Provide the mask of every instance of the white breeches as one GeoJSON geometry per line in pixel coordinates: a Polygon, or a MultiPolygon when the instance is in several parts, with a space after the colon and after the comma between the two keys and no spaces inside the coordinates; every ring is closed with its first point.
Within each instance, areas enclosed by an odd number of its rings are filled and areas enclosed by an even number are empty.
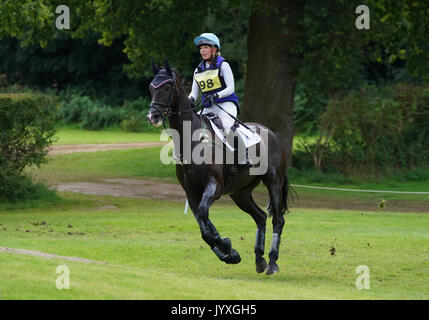
{"type": "MultiPolygon", "coordinates": [[[[224,126],[225,135],[228,135],[232,126],[234,125],[235,121],[235,119],[234,119],[214,104],[209,108],[204,108],[202,112],[202,114],[212,113],[218,116],[222,122],[223,128],[224,126]]],[[[226,102],[218,103],[218,105],[222,107],[224,110],[235,117],[237,117],[237,106],[232,102],[228,101],[226,102]]]]}

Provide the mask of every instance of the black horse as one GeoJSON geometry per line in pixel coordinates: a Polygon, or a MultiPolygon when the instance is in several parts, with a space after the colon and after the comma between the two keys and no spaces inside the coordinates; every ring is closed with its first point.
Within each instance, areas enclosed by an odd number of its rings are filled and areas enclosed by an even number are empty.
{"type": "MultiPolygon", "coordinates": [[[[286,161],[285,152],[274,133],[261,125],[254,123],[245,123],[257,132],[264,130],[268,132],[264,147],[259,145],[261,153],[266,152],[268,164],[265,174],[253,175],[249,174],[250,167],[234,164],[223,164],[209,163],[197,164],[192,160],[188,163],[183,163],[184,153],[179,154],[180,163],[176,163],[176,175],[185,192],[191,209],[198,223],[203,238],[220,260],[228,264],[235,264],[240,262],[241,258],[237,251],[232,248],[230,239],[221,237],[209,218],[209,207],[224,194],[228,194],[239,208],[251,215],[257,226],[256,238],[254,250],[256,257],[256,272],[271,274],[279,271],[277,262],[282,231],[285,222],[284,214],[288,209],[288,196],[290,189],[286,174],[286,161]],[[273,234],[268,266],[264,257],[265,235],[267,214],[255,203],[252,197],[252,191],[262,180],[269,192],[270,202],[267,209],[272,216],[273,234]]],[[[175,148],[182,151],[185,143],[189,143],[183,133],[183,124],[186,120],[191,126],[192,132],[203,127],[214,137],[213,130],[195,110],[189,101],[178,72],[171,69],[169,63],[165,61],[165,67],[161,69],[152,62],[154,78],[150,86],[151,102],[148,119],[153,126],[161,126],[168,119],[171,129],[175,129],[179,134],[179,141],[174,141],[175,148]]],[[[192,140],[191,145],[191,151],[201,142],[192,140]]]]}

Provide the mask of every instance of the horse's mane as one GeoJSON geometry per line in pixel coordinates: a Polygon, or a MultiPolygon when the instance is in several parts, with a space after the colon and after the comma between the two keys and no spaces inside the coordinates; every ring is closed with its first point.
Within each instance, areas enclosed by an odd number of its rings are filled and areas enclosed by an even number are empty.
{"type": "Polygon", "coordinates": [[[185,90],[183,86],[183,80],[178,70],[174,68],[173,68],[170,70],[174,73],[176,80],[176,86],[178,90],[179,95],[181,95],[186,94],[185,90]]]}
{"type": "Polygon", "coordinates": [[[174,73],[176,80],[176,85],[177,91],[178,101],[180,105],[186,106],[187,109],[191,108],[191,105],[188,98],[188,95],[184,87],[183,86],[183,80],[178,70],[174,68],[173,68],[170,70],[174,73]]]}

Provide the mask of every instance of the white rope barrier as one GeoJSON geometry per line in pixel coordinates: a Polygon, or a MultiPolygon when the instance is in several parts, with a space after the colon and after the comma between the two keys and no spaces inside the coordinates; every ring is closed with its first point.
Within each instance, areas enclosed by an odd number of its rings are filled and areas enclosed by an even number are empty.
{"type": "Polygon", "coordinates": [[[397,191],[377,190],[368,190],[356,189],[336,188],[329,187],[311,186],[301,185],[291,184],[292,187],[296,187],[314,189],[328,190],[339,191],[360,192],[381,193],[385,193],[406,194],[418,194],[429,195],[429,192],[419,192],[397,191]]]}

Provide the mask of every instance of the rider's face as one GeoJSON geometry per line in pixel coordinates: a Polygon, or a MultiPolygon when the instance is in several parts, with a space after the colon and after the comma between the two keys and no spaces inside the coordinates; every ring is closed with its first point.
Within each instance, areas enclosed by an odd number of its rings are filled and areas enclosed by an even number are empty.
{"type": "Polygon", "coordinates": [[[213,55],[216,51],[216,49],[215,47],[211,48],[213,47],[206,45],[201,45],[200,48],[200,53],[204,61],[205,60],[211,60],[213,56],[213,55]]]}

